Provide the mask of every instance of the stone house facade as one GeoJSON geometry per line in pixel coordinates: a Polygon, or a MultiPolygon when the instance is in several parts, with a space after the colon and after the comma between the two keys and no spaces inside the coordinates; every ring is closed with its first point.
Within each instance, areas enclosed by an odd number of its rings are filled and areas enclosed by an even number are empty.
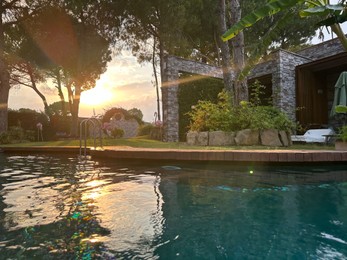
{"type": "MultiPolygon", "coordinates": [[[[343,48],[337,39],[333,39],[304,49],[297,52],[292,52],[281,49],[273,53],[267,58],[268,60],[258,64],[251,71],[247,79],[249,82],[253,80],[257,79],[268,88],[268,92],[272,97],[273,104],[288,115],[294,121],[298,121],[308,127],[315,124],[320,125],[328,124],[328,116],[331,106],[334,87],[333,86],[341,72],[347,69],[347,55],[343,48]],[[298,107],[304,108],[298,111],[298,107]]],[[[222,78],[222,68],[198,62],[186,60],[178,57],[168,56],[165,61],[164,74],[164,82],[162,86],[163,125],[164,129],[164,141],[176,142],[179,140],[178,111],[179,111],[177,94],[179,86],[179,72],[186,72],[204,77],[209,77],[222,78]]]]}

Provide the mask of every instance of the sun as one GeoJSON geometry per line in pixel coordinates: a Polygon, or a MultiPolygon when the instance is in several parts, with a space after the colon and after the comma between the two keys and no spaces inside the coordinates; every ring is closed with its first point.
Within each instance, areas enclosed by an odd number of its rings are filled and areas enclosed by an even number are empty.
{"type": "Polygon", "coordinates": [[[82,92],[81,97],[81,101],[80,99],[81,104],[89,106],[100,106],[111,101],[114,97],[113,93],[108,89],[104,88],[100,86],[95,87],[95,88],[82,92]]]}

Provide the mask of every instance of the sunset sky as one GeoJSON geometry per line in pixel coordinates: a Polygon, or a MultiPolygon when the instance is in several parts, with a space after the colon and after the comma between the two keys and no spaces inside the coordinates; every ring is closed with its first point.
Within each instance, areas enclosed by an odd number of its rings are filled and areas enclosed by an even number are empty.
{"type": "MultiPolygon", "coordinates": [[[[82,93],[79,116],[84,117],[88,117],[93,116],[93,109],[97,115],[105,112],[103,111],[113,107],[121,107],[126,109],[137,108],[143,112],[145,121],[153,122],[153,115],[156,110],[156,94],[155,89],[152,83],[152,70],[150,64],[139,65],[136,60],[130,53],[125,51],[121,54],[114,57],[108,65],[107,71],[103,74],[97,82],[95,88],[82,93]]],[[[43,111],[43,105],[42,101],[36,93],[31,88],[21,87],[20,89],[16,88],[10,90],[9,107],[13,109],[26,108],[34,109],[39,111],[43,111]]],[[[39,89],[45,94],[49,104],[59,100],[57,93],[54,88],[49,88],[47,84],[39,89]]]]}

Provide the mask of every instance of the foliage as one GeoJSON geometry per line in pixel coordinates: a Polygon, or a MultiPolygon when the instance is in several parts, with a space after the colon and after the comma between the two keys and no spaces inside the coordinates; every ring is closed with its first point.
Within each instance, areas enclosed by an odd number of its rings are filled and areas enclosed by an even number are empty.
{"type": "Polygon", "coordinates": [[[337,113],[347,113],[347,106],[339,105],[335,107],[336,114],[337,113]]]}
{"type": "MultiPolygon", "coordinates": [[[[285,13],[295,7],[301,7],[297,10],[301,17],[317,17],[320,21],[316,26],[330,26],[331,28],[338,37],[345,49],[347,50],[347,39],[343,33],[340,24],[347,20],[346,4],[344,0],[340,1],[336,4],[330,4],[329,1],[313,0],[309,1],[301,0],[273,0],[275,1],[270,1],[256,10],[251,12],[231,27],[228,31],[223,34],[222,39],[226,41],[232,38],[245,29],[252,26],[259,21],[267,17],[271,17],[280,12],[285,13]]],[[[283,15],[283,19],[288,19],[287,15],[283,15]]],[[[283,24],[279,21],[278,23],[282,28],[283,24]]],[[[268,31],[276,30],[276,27],[271,30],[268,31]]]]}
{"type": "Polygon", "coordinates": [[[26,142],[31,141],[29,142],[35,141],[35,131],[29,130],[25,130],[22,128],[18,126],[10,126],[7,132],[2,132],[0,135],[0,144],[4,144],[19,143],[26,142]]]}
{"type": "Polygon", "coordinates": [[[113,116],[119,114],[123,115],[125,120],[135,119],[140,125],[143,124],[142,118],[140,118],[140,116],[142,113],[140,110],[135,108],[129,110],[133,112],[131,112],[125,109],[116,107],[114,107],[112,108],[107,110],[102,117],[101,121],[104,123],[109,122],[113,116]],[[136,112],[135,114],[134,112],[135,110],[136,112]]]}
{"type": "Polygon", "coordinates": [[[190,119],[187,113],[191,110],[193,106],[197,104],[199,100],[202,101],[210,101],[214,103],[218,101],[218,95],[222,90],[224,85],[222,80],[218,79],[211,78],[207,78],[199,79],[198,75],[185,74],[181,74],[180,79],[182,83],[180,83],[178,92],[179,114],[179,133],[181,141],[185,141],[186,133],[188,130],[190,122],[190,119]],[[194,95],[191,94],[194,93],[194,95]]]}
{"type": "Polygon", "coordinates": [[[137,108],[133,108],[129,110],[128,109],[128,113],[133,116],[137,118],[142,121],[143,119],[143,114],[141,110],[137,108]]]}
{"type": "Polygon", "coordinates": [[[254,103],[244,101],[238,106],[232,106],[230,102],[230,97],[228,93],[223,91],[218,95],[219,99],[217,103],[213,103],[209,101],[199,101],[197,105],[187,114],[191,117],[190,131],[214,131],[218,130],[225,131],[236,131],[244,129],[268,129],[289,130],[293,128],[293,124],[284,113],[271,106],[259,106],[259,94],[262,92],[254,92],[253,97],[254,103]]]}
{"type": "Polygon", "coordinates": [[[155,126],[152,124],[144,124],[140,126],[138,130],[138,136],[149,136],[153,128],[154,130],[155,126]]]}
{"type": "Polygon", "coordinates": [[[345,125],[341,127],[340,130],[339,135],[338,135],[341,140],[345,142],[347,142],[347,125],[345,125]]]}
{"type": "Polygon", "coordinates": [[[40,122],[41,123],[43,124],[44,128],[48,125],[49,121],[48,117],[43,113],[40,113],[34,110],[20,108],[22,109],[16,110],[11,110],[11,108],[8,112],[9,115],[8,124],[9,127],[18,126],[24,129],[25,130],[36,130],[36,124],[40,122]]]}
{"type": "Polygon", "coordinates": [[[111,131],[111,136],[114,138],[122,138],[124,135],[124,130],[119,128],[113,128],[111,131]]]}
{"type": "Polygon", "coordinates": [[[18,127],[22,128],[25,133],[25,139],[34,141],[37,137],[37,123],[41,123],[43,126],[43,132],[42,130],[44,140],[52,140],[56,138],[56,133],[69,133],[69,126],[71,118],[69,117],[65,117],[57,115],[53,115],[49,119],[45,113],[35,111],[35,110],[20,108],[22,109],[16,110],[9,110],[9,118],[8,122],[9,124],[9,128],[14,127],[18,127]],[[32,133],[33,138],[27,133],[32,133]]]}
{"type": "MultiPolygon", "coordinates": [[[[50,111],[51,115],[56,116],[62,116],[64,115],[63,106],[64,104],[65,108],[68,108],[69,104],[68,102],[56,101],[48,106],[48,108],[50,111]]],[[[69,108],[66,112],[68,114],[70,114],[69,108]]]]}
{"type": "MultiPolygon", "coordinates": [[[[261,55],[279,48],[293,51],[298,48],[302,49],[308,39],[310,39],[315,36],[316,32],[313,29],[318,21],[315,17],[308,17],[304,19],[298,19],[298,15],[295,15],[302,6],[303,5],[298,5],[289,9],[282,13],[275,14],[265,18],[257,22],[257,26],[248,27],[244,32],[246,46],[244,47],[248,57],[256,52],[261,55]],[[264,43],[264,38],[270,35],[273,28],[276,34],[271,38],[267,44],[264,43]],[[280,28],[281,20],[286,19],[280,28]]],[[[242,13],[247,14],[266,4],[268,0],[258,0],[254,1],[242,1],[242,13]]]]}

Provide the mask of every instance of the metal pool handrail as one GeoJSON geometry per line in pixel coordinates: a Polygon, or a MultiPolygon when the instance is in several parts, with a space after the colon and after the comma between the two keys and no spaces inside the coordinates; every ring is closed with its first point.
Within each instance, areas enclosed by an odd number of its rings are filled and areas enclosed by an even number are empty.
{"type": "Polygon", "coordinates": [[[82,153],[82,138],[84,138],[84,156],[86,156],[87,145],[88,127],[91,123],[93,135],[94,141],[94,149],[96,149],[96,139],[95,130],[98,130],[100,143],[100,147],[102,147],[102,124],[100,120],[94,117],[90,117],[92,118],[84,119],[80,124],[80,149],[79,147],[80,155],[81,157],[82,153]],[[84,136],[83,133],[83,126],[84,128],[84,136]]]}

